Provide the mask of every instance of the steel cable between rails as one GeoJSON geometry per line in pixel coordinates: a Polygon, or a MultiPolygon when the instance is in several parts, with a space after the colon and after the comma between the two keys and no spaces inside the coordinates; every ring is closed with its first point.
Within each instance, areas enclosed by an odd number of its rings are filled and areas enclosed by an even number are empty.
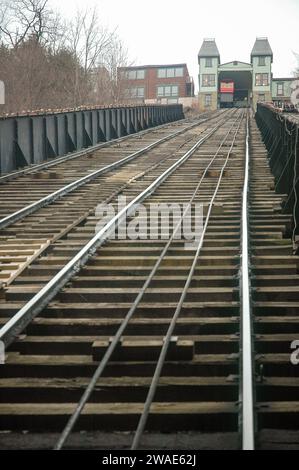
{"type": "Polygon", "coordinates": [[[293,173],[294,171],[293,180],[293,189],[295,201],[294,202],[293,213],[294,227],[292,237],[294,251],[297,251],[296,238],[297,226],[298,228],[297,218],[298,196],[296,187],[299,180],[299,178],[297,178],[297,160],[299,149],[298,150],[299,134],[299,128],[297,125],[296,134],[294,148],[294,162],[293,173]]]}
{"type": "MultiPolygon", "coordinates": [[[[102,375],[110,359],[124,332],[142,299],[145,292],[151,283],[171,244],[177,232],[181,226],[183,220],[192,205],[201,184],[210,167],[217,157],[222,147],[233,130],[236,123],[240,121],[239,115],[225,136],[222,140],[216,152],[204,172],[193,194],[183,215],[177,225],[170,239],[164,248],[157,262],[153,268],[144,285],[125,318],[123,322],[114,336],[103,358],[97,368],[88,386],[82,396],[74,412],[71,416],[59,439],[54,448],[54,450],[61,450],[66,442],[80,416],[92,393],[96,384],[102,375]]],[[[224,123],[227,119],[225,117],[224,123]]],[[[236,114],[235,111],[232,115],[236,114]]]]}
{"type": "Polygon", "coordinates": [[[225,170],[244,116],[244,113],[243,113],[235,134],[230,148],[227,154],[226,160],[221,170],[216,188],[210,202],[203,231],[199,243],[186,283],[177,307],[172,319],[166,336],[163,345],[151,384],[140,420],[136,431],[131,450],[138,450],[142,436],[146,426],[151,407],[153,402],[167,354],[175,327],[182,308],[193,277],[201,250],[211,214],[214,202],[218,192],[222,179],[225,170]]]}

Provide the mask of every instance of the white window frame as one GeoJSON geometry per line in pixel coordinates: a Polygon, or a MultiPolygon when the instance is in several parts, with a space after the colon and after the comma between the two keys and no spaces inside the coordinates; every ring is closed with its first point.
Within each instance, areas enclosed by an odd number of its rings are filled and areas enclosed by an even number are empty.
{"type": "Polygon", "coordinates": [[[256,73],[255,80],[255,86],[261,86],[261,87],[265,86],[269,86],[269,74],[267,73],[256,73]],[[265,79],[266,76],[266,81],[265,79]]]}
{"type": "Polygon", "coordinates": [[[129,98],[138,98],[143,99],[145,96],[145,87],[139,86],[141,87],[136,86],[138,87],[132,87],[127,89],[127,91],[129,98]],[[141,95],[140,93],[141,91],[141,95]]]}
{"type": "Polygon", "coordinates": [[[180,78],[184,77],[184,68],[182,67],[173,67],[169,68],[165,67],[163,68],[159,68],[157,71],[157,77],[160,78],[180,78]]]}
{"type": "Polygon", "coordinates": [[[157,72],[158,79],[159,78],[166,78],[166,70],[168,69],[163,68],[159,68],[157,72]]]}
{"type": "Polygon", "coordinates": [[[262,67],[266,66],[266,57],[264,56],[259,56],[258,59],[258,66],[264,66],[262,67]]]}
{"type": "Polygon", "coordinates": [[[127,73],[127,79],[130,80],[144,80],[145,78],[145,69],[136,69],[132,70],[128,70],[127,73]]]}
{"type": "Polygon", "coordinates": [[[143,69],[139,69],[141,70],[137,70],[137,72],[136,76],[137,80],[144,80],[145,78],[145,70],[143,69]]]}
{"type": "Polygon", "coordinates": [[[214,74],[203,74],[202,77],[202,87],[215,87],[216,83],[216,75],[214,74]],[[205,79],[207,79],[207,82],[205,82],[205,79]],[[213,80],[212,78],[213,76],[213,80]]]}
{"type": "Polygon", "coordinates": [[[284,84],[283,82],[279,82],[278,84],[277,82],[277,96],[284,96],[284,84]],[[281,94],[279,91],[281,87],[281,94]]]}
{"type": "Polygon", "coordinates": [[[178,98],[179,96],[179,86],[176,84],[164,84],[162,85],[158,85],[157,88],[157,97],[160,98],[178,98]],[[162,93],[163,90],[163,95],[162,93]]]}
{"type": "Polygon", "coordinates": [[[203,96],[205,96],[204,100],[205,98],[204,106],[207,107],[211,107],[212,103],[212,95],[210,94],[206,94],[203,96]]]}
{"type": "Polygon", "coordinates": [[[182,67],[176,67],[175,70],[175,76],[176,78],[180,78],[184,77],[184,68],[182,67]]]}

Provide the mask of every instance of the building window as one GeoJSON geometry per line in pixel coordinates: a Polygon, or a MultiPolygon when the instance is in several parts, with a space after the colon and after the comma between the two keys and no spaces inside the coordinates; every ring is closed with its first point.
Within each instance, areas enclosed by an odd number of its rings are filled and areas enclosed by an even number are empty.
{"type": "Polygon", "coordinates": [[[266,58],[262,56],[261,56],[259,57],[258,58],[258,66],[265,66],[266,64],[266,58]]]}
{"type": "Polygon", "coordinates": [[[184,76],[184,71],[183,67],[178,67],[180,68],[175,68],[175,77],[178,77],[179,78],[184,76]]]}
{"type": "Polygon", "coordinates": [[[284,83],[277,83],[277,96],[284,96],[284,83]]]}
{"type": "Polygon", "coordinates": [[[179,67],[173,68],[162,68],[158,69],[157,74],[158,78],[176,78],[183,77],[184,75],[184,71],[183,67],[179,67]]]}
{"type": "Polygon", "coordinates": [[[256,73],[256,81],[255,85],[258,86],[268,86],[269,84],[269,76],[266,72],[266,74],[262,74],[258,73],[257,75],[256,73]]]}
{"type": "Polygon", "coordinates": [[[146,79],[145,78],[145,70],[143,69],[139,69],[137,70],[131,70],[127,71],[126,78],[130,80],[146,79]]]}
{"type": "Polygon", "coordinates": [[[158,78],[166,78],[166,70],[168,69],[158,69],[158,78]]]}
{"type": "Polygon", "coordinates": [[[211,107],[212,103],[212,95],[210,94],[205,94],[205,101],[204,103],[205,107],[211,107]]]}
{"type": "Polygon", "coordinates": [[[137,70],[137,79],[145,79],[145,70],[137,70]]]}
{"type": "Polygon", "coordinates": [[[213,58],[206,58],[205,61],[205,67],[208,68],[212,67],[213,66],[212,59],[213,58]]]}
{"type": "Polygon", "coordinates": [[[163,86],[158,86],[157,89],[157,96],[160,97],[175,97],[179,96],[179,87],[176,85],[165,85],[163,86]]]}
{"type": "Polygon", "coordinates": [[[215,85],[215,74],[203,74],[202,77],[202,86],[205,87],[214,87],[215,85]]]}
{"type": "Polygon", "coordinates": [[[145,88],[143,87],[132,87],[127,90],[127,93],[128,97],[133,98],[144,98],[145,94],[145,88]]]}

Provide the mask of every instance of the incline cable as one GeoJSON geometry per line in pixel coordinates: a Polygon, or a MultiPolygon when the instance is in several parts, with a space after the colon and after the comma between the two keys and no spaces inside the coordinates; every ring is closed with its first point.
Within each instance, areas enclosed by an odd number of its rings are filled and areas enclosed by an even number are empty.
{"type": "Polygon", "coordinates": [[[292,238],[294,251],[295,250],[297,249],[296,242],[297,220],[297,216],[298,196],[296,186],[298,181],[297,176],[297,168],[298,146],[299,132],[299,128],[297,125],[296,133],[294,151],[294,169],[293,184],[293,188],[295,200],[294,205],[293,211],[294,227],[292,238]]]}

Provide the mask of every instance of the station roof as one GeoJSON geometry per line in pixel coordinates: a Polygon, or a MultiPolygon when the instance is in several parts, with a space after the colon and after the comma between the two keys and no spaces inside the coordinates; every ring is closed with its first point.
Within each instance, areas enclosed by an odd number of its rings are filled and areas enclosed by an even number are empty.
{"type": "Polygon", "coordinates": [[[255,56],[271,56],[272,60],[273,58],[273,52],[269,43],[268,38],[256,38],[256,40],[253,48],[251,54],[251,58],[255,56]]]}
{"type": "Polygon", "coordinates": [[[220,60],[220,55],[215,39],[204,39],[203,43],[199,52],[198,57],[202,58],[207,57],[219,57],[220,60]]]}
{"type": "Polygon", "coordinates": [[[226,63],[220,64],[218,68],[220,70],[224,70],[229,69],[238,71],[239,70],[249,69],[252,70],[252,64],[236,60],[235,61],[231,61],[226,63]]]}

